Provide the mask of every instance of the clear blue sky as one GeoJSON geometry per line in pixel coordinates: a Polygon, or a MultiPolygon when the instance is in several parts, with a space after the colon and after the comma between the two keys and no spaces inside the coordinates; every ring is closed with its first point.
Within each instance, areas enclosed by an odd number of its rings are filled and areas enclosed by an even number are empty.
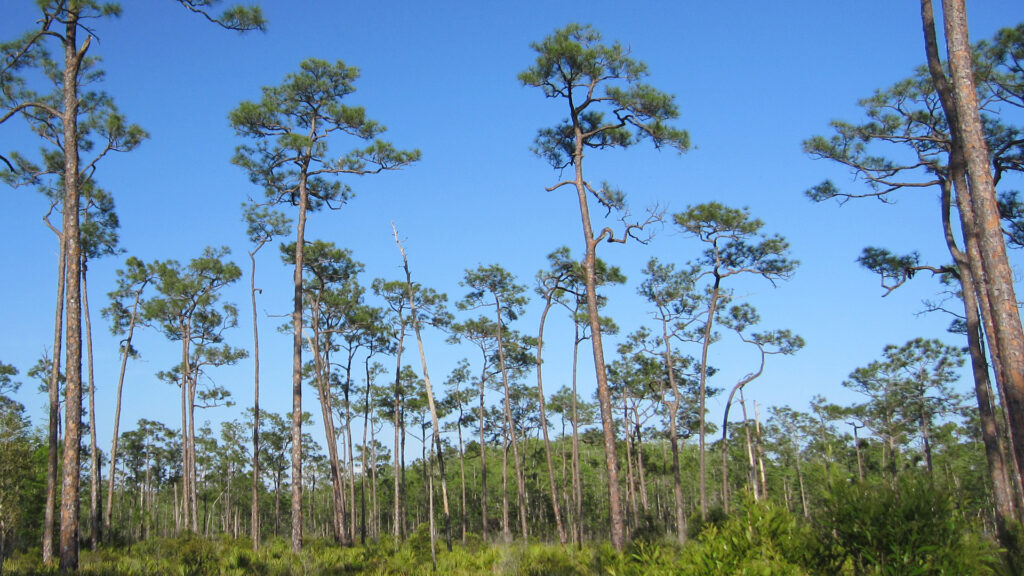
{"type": "MultiPolygon", "coordinates": [[[[573,21],[592,24],[610,41],[619,40],[650,66],[650,83],[675,95],[682,111],[678,126],[689,130],[696,149],[683,156],[642,145],[630,151],[588,156],[588,177],[621,186],[637,210],[655,203],[672,213],[709,200],[745,207],[790,241],[801,266],[793,280],[773,288],[763,280],[737,283],[737,293],[759,308],[765,328],[790,328],[805,338],[808,346],[794,358],[771,358],[764,376],[749,388],[748,399],[803,409],[815,393],[845,404],[857,399],[839,385],[849,372],[879,356],[884,345],[922,336],[961,342],[945,333],[948,317],[915,315],[922,299],[934,297],[939,285],[925,276],[883,300],[877,279],[853,262],[866,244],[921,252],[931,263],[948,260],[940,234],[936,191],[903,194],[894,206],[871,201],[813,205],[802,192],[827,177],[848,188],[860,186],[838,167],[804,156],[800,141],[827,132],[830,119],[860,120],[856,101],[909,75],[924,58],[918,2],[789,0],[782,2],[447,1],[350,3],[303,0],[260,2],[269,23],[268,32],[239,35],[210,26],[170,1],[123,2],[123,17],[93,23],[99,40],[89,53],[102,57],[107,76],[103,85],[129,119],[152,134],[137,151],[104,160],[95,176],[116,198],[124,249],[145,260],[195,258],[206,245],[230,245],[234,259],[248,274],[247,244],[238,206],[248,197],[262,194],[229,159],[240,142],[227,123],[227,113],[242,100],[259,98],[261,86],[276,85],[305,58],[340,59],[363,70],[349,103],[365,106],[369,116],[389,126],[386,136],[400,147],[422,149],[423,161],[401,172],[349,180],[357,196],[340,211],[312,214],[306,238],[332,240],[366,265],[364,284],[376,277],[398,278],[400,259],[391,237],[392,220],[406,240],[414,279],[458,299],[466,292],[457,285],[465,269],[500,262],[530,287],[548,252],[567,244],[580,254],[581,234],[575,198],[567,192],[544,192],[559,176],[529,151],[535,132],[562,119],[563,105],[517,83],[516,75],[534,61],[530,43],[573,21]]],[[[18,366],[25,384],[19,396],[37,425],[45,421],[44,398],[24,374],[51,343],[57,241],[39,220],[47,206],[32,189],[0,191],[0,229],[6,237],[0,290],[0,360],[18,366]]],[[[280,263],[276,244],[260,253],[263,407],[280,413],[290,409],[290,337],[274,331],[290,308],[290,271],[280,263]]],[[[154,374],[176,362],[177,345],[147,329],[135,341],[143,357],[130,363],[121,430],[131,429],[139,418],[162,420],[173,428],[181,421],[177,389],[157,381],[154,374]]],[[[623,268],[630,284],[609,290],[609,312],[627,334],[652,320],[635,290],[648,257],[683,264],[701,249],[666,226],[649,246],[603,246],[599,256],[623,268]]],[[[94,262],[90,269],[101,446],[108,446],[118,363],[118,347],[99,314],[123,257],[94,262]]],[[[972,42],[1024,19],[1020,0],[969,1],[972,42]]],[[[551,391],[568,382],[570,329],[564,314],[549,321],[545,388],[551,391]]],[[[207,410],[199,419],[237,418],[253,397],[251,361],[209,375],[233,391],[238,407],[207,410]]],[[[713,385],[726,388],[756,366],[754,351],[725,342],[713,348],[710,362],[721,370],[713,385]]],[[[438,386],[462,356],[477,362],[476,350],[449,346],[435,336],[426,343],[431,375],[438,386]]],[[[30,28],[37,17],[29,0],[4,0],[0,39],[9,40],[30,28]]],[[[224,294],[242,308],[240,323],[228,342],[251,349],[247,285],[243,280],[224,294]]],[[[15,119],[0,127],[0,149],[34,151],[37,145],[15,119]]],[[[535,335],[540,305],[535,301],[515,328],[535,335]]],[[[593,392],[593,362],[586,356],[581,361],[581,389],[593,392]]],[[[724,397],[710,402],[711,420],[719,420],[724,397]]],[[[316,397],[309,389],[304,408],[317,415],[316,397]]],[[[338,142],[332,150],[341,154],[352,143],[338,142]]],[[[611,360],[617,340],[605,344],[611,360]]]]}

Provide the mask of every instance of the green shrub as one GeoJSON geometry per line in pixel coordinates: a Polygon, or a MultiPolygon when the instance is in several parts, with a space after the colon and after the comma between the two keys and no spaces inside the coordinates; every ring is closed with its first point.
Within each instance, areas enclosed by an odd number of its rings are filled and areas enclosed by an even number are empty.
{"type": "Polygon", "coordinates": [[[991,541],[978,535],[975,528],[961,518],[950,494],[935,487],[929,478],[907,474],[893,487],[883,482],[849,483],[837,484],[823,502],[817,520],[821,545],[818,566],[824,572],[850,566],[854,575],[948,575],[967,576],[996,574],[999,563],[998,552],[991,541]]]}
{"type": "Polygon", "coordinates": [[[749,504],[746,511],[723,521],[708,523],[696,541],[690,543],[682,560],[676,567],[681,573],[700,575],[802,576],[810,573],[805,568],[807,545],[813,542],[813,536],[808,529],[784,509],[765,503],[749,504]]]}
{"type": "Polygon", "coordinates": [[[692,539],[699,538],[701,534],[707,526],[718,526],[727,521],[729,517],[721,506],[714,506],[709,508],[705,517],[702,516],[699,510],[695,511],[687,520],[687,538],[692,539]]]}
{"type": "Polygon", "coordinates": [[[177,539],[175,544],[178,573],[182,576],[203,576],[216,573],[218,564],[216,547],[214,543],[194,534],[187,534],[177,539]]]}

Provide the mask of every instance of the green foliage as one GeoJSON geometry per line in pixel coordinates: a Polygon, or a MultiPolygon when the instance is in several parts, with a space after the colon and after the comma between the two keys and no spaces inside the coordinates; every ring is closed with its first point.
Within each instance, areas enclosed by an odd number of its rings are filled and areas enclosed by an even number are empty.
{"type": "Polygon", "coordinates": [[[217,6],[222,0],[177,0],[182,6],[195,13],[199,14],[209,21],[226,29],[242,32],[256,30],[265,31],[267,23],[262,14],[261,7],[254,5],[248,6],[239,4],[227,7],[218,15],[212,14],[208,9],[217,6]]]}
{"type": "Polygon", "coordinates": [[[678,117],[679,113],[673,97],[641,82],[647,75],[647,65],[629,57],[629,50],[617,42],[610,45],[603,44],[601,33],[589,26],[574,23],[557,30],[541,42],[530,44],[537,54],[535,64],[518,75],[522,84],[541,88],[547,98],[564,98],[569,103],[571,116],[556,126],[540,130],[533,151],[559,169],[577,161],[576,144],[591,148],[627,147],[646,138],[652,139],[656,146],[666,145],[685,153],[690,144],[688,132],[670,126],[667,122],[678,117]]]}
{"type": "Polygon", "coordinates": [[[239,146],[232,161],[247,171],[252,182],[263,187],[269,203],[298,205],[303,186],[309,197],[306,208],[316,209],[323,206],[339,209],[353,194],[347,185],[327,179],[325,175],[376,173],[401,168],[418,160],[421,152],[399,150],[377,137],[385,131],[385,127],[367,117],[364,109],[342,103],[343,99],[355,91],[354,82],[359,78],[359,70],[340,61],[334,63],[312,58],[300,63],[298,72],[287,75],[281,86],[263,88],[260,102],[245,101],[229,114],[229,119],[237,134],[252,140],[252,144],[239,146]],[[371,143],[340,155],[328,154],[328,144],[333,136],[344,134],[371,143]]]}
{"type": "Polygon", "coordinates": [[[699,542],[691,544],[684,554],[683,573],[698,575],[718,575],[722,574],[759,576],[794,575],[811,574],[804,568],[813,540],[810,530],[784,509],[770,504],[752,504],[745,512],[714,523],[708,523],[700,533],[699,542]]]}
{"type": "Polygon", "coordinates": [[[957,511],[958,504],[950,493],[936,488],[930,479],[921,475],[905,475],[893,486],[885,482],[839,483],[825,499],[815,521],[821,544],[821,554],[817,559],[823,572],[849,566],[855,575],[954,575],[963,576],[997,574],[998,552],[993,542],[982,536],[957,511]]]}

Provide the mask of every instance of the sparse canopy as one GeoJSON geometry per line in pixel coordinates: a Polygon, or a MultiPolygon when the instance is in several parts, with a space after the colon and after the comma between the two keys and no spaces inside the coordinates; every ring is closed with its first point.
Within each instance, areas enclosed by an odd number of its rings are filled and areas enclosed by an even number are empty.
{"type": "Polygon", "coordinates": [[[300,180],[304,177],[309,196],[309,208],[329,207],[340,208],[352,195],[351,188],[341,182],[328,180],[325,176],[332,174],[365,174],[400,168],[419,159],[419,151],[401,151],[377,137],[385,131],[385,127],[367,117],[363,107],[343,105],[342,99],[355,91],[354,81],[359,78],[359,70],[340,61],[333,64],[320,59],[307,59],[300,64],[300,71],[286,76],[284,83],[279,86],[263,88],[263,98],[258,102],[244,101],[228,116],[238,135],[256,140],[254,144],[239,146],[233,161],[247,171],[253,183],[263,186],[270,202],[298,205],[300,180]],[[328,139],[335,134],[345,134],[372,144],[332,158],[328,154],[328,139]]]}
{"type": "Polygon", "coordinates": [[[717,202],[712,202],[691,207],[684,212],[674,215],[674,221],[685,234],[696,237],[702,241],[709,244],[697,264],[708,268],[717,279],[743,273],[757,274],[774,283],[779,279],[789,279],[800,262],[788,257],[789,243],[779,235],[767,236],[760,232],[764,224],[760,219],[752,218],[746,208],[741,209],[731,208],[717,202]]]}
{"type": "Polygon", "coordinates": [[[540,130],[533,150],[558,169],[575,163],[575,139],[581,136],[584,147],[595,149],[629,146],[650,137],[656,146],[670,146],[684,153],[690,146],[688,132],[671,127],[667,122],[676,119],[679,113],[673,96],[642,82],[648,73],[645,63],[630,58],[629,51],[617,42],[610,45],[603,44],[601,33],[589,26],[574,23],[556,31],[542,42],[530,44],[538,55],[535,64],[518,75],[522,84],[541,88],[547,98],[563,98],[568,100],[571,116],[554,127],[540,130]]]}

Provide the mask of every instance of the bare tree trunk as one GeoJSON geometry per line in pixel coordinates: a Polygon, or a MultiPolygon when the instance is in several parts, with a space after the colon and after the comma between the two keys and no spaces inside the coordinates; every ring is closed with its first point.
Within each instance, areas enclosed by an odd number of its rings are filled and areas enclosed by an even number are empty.
{"type": "Polygon", "coordinates": [[[142,290],[141,285],[135,296],[126,337],[124,342],[117,388],[111,447],[109,462],[109,471],[107,499],[104,517],[104,528],[109,539],[111,533],[115,480],[116,474],[117,454],[123,386],[127,362],[131,349],[131,344],[136,323],[139,303],[141,298],[142,290]]]}
{"type": "Polygon", "coordinates": [[[614,417],[604,355],[598,298],[596,290],[596,249],[598,241],[595,237],[589,213],[586,184],[582,167],[584,136],[580,118],[574,109],[572,121],[574,137],[573,163],[575,170],[574,184],[577,193],[585,245],[584,272],[588,320],[590,327],[598,398],[601,416],[606,470],[608,478],[609,512],[609,527],[611,544],[617,550],[623,550],[625,543],[625,526],[620,498],[617,453],[614,430],[614,417]]]}
{"type": "MultiPolygon", "coordinates": [[[[1008,526],[1009,519],[1016,521],[1021,508],[1010,487],[989,389],[988,369],[982,350],[980,320],[984,322],[997,380],[1007,400],[1005,414],[1010,421],[1010,434],[1024,431],[1024,422],[1019,415],[1024,397],[1024,377],[1021,373],[1024,348],[1012,279],[1006,257],[998,211],[993,212],[995,193],[988,164],[988,152],[980,129],[972,73],[964,2],[943,2],[948,53],[953,81],[949,83],[939,57],[931,0],[921,0],[921,10],[926,52],[930,72],[951,129],[950,178],[953,183],[967,255],[956,249],[949,220],[949,182],[943,183],[943,217],[947,243],[960,271],[967,322],[967,331],[983,438],[996,509],[998,538],[1007,550],[1017,550],[1020,546],[1008,526]]],[[[1018,470],[1024,457],[1024,446],[1019,446],[1014,438],[1011,442],[1014,457],[1011,461],[1018,470]]]]}
{"type": "Polygon", "coordinates": [[[97,444],[97,416],[95,408],[95,388],[93,347],[87,285],[87,262],[83,260],[81,284],[86,345],[87,349],[89,429],[90,437],[90,510],[89,514],[90,526],[90,546],[93,551],[97,550],[101,537],[101,522],[100,511],[102,506],[100,501],[101,495],[101,477],[100,456],[97,444]]]}
{"type": "Polygon", "coordinates": [[[582,484],[581,477],[578,428],[579,428],[577,381],[578,351],[580,342],[579,327],[574,314],[574,323],[576,327],[576,333],[574,339],[572,377],[572,462],[573,490],[576,518],[577,545],[581,550],[584,540],[584,528],[582,502],[582,484]]]}
{"type": "Polygon", "coordinates": [[[554,517],[560,544],[565,545],[567,540],[566,533],[563,525],[556,487],[554,470],[549,439],[545,406],[545,399],[543,389],[542,362],[543,335],[546,318],[552,304],[551,292],[547,293],[546,304],[541,316],[536,349],[537,390],[539,405],[540,425],[542,433],[549,480],[549,486],[554,517]]]}
{"type": "Polygon", "coordinates": [[[669,441],[671,445],[672,461],[674,506],[677,540],[681,543],[685,542],[686,536],[686,521],[683,502],[683,496],[679,458],[678,419],[678,413],[681,400],[680,392],[675,378],[674,359],[668,331],[668,322],[663,320],[663,339],[665,346],[664,356],[670,386],[673,397],[672,402],[667,402],[669,422],[669,441]]]}
{"type": "Polygon", "coordinates": [[[64,39],[63,106],[64,167],[63,232],[65,241],[67,330],[65,398],[65,428],[61,496],[60,549],[60,570],[65,571],[76,571],[79,563],[79,499],[81,475],[80,449],[82,398],[82,357],[81,252],[79,223],[80,187],[78,136],[78,77],[81,64],[90,43],[88,37],[80,50],[77,45],[79,9],[77,5],[68,8],[64,39]]]}
{"type": "MultiPolygon", "coordinates": [[[[299,185],[299,213],[296,230],[295,265],[293,273],[292,348],[292,381],[291,464],[291,547],[294,554],[301,552],[303,542],[302,477],[302,337],[303,311],[303,277],[305,233],[308,200],[307,173],[310,155],[308,149],[300,168],[299,185]]],[[[316,126],[314,122],[310,129],[310,134],[315,134],[316,126]]]]}
{"type": "Polygon", "coordinates": [[[60,376],[64,306],[64,299],[66,271],[66,247],[63,233],[54,229],[60,241],[60,248],[58,260],[58,277],[56,314],[52,357],[48,391],[49,408],[48,429],[48,459],[46,479],[46,502],[44,512],[42,552],[43,563],[48,565],[53,562],[54,530],[57,524],[55,516],[57,501],[58,453],[60,410],[60,376]]]}
{"type": "Polygon", "coordinates": [[[380,519],[380,512],[378,504],[377,479],[377,456],[375,438],[375,434],[373,422],[372,421],[370,427],[371,466],[371,490],[373,515],[371,517],[370,533],[372,538],[377,538],[379,535],[380,519]]]}
{"type": "MultiPolygon", "coordinates": [[[[337,433],[335,427],[331,399],[331,394],[327,371],[330,365],[329,357],[325,358],[325,351],[321,350],[319,340],[321,335],[317,315],[314,311],[311,323],[312,336],[306,338],[315,362],[315,375],[328,452],[328,461],[331,474],[332,498],[332,531],[335,542],[345,543],[344,492],[344,481],[341,474],[337,443],[337,433]]],[[[320,305],[317,301],[313,306],[314,310],[320,305]]]]}
{"type": "MultiPolygon", "coordinates": [[[[452,552],[452,545],[450,511],[444,462],[443,448],[440,435],[440,427],[431,381],[429,375],[418,317],[418,306],[416,302],[407,256],[398,237],[397,228],[392,224],[395,240],[403,259],[403,265],[406,276],[406,283],[412,323],[416,337],[421,361],[422,372],[432,425],[434,447],[438,462],[441,480],[444,526],[447,550],[452,552]]],[[[431,490],[431,533],[433,536],[433,503],[431,490]]],[[[436,556],[433,564],[436,571],[436,556]]]]}
{"type": "Polygon", "coordinates": [[[627,475],[626,490],[627,488],[627,501],[630,505],[627,509],[626,528],[626,539],[630,538],[631,531],[636,525],[636,521],[638,514],[637,506],[636,489],[632,444],[632,435],[630,431],[632,427],[629,416],[628,399],[628,391],[623,389],[623,425],[625,436],[624,441],[626,453],[627,475]]]}
{"type": "Polygon", "coordinates": [[[260,472],[260,445],[259,441],[260,413],[260,359],[257,304],[256,299],[257,290],[255,282],[256,272],[256,252],[265,244],[261,241],[255,249],[249,252],[251,263],[250,291],[252,310],[253,337],[254,343],[253,357],[254,379],[254,396],[252,441],[253,445],[250,526],[252,548],[254,552],[259,549],[260,535],[259,500],[260,472]]]}
{"type": "Polygon", "coordinates": [[[993,179],[989,163],[989,153],[978,108],[964,0],[943,0],[944,26],[950,74],[949,91],[953,109],[946,109],[947,118],[961,144],[969,181],[972,216],[991,310],[998,357],[1003,364],[1002,385],[1007,401],[1006,410],[1014,438],[1013,451],[1019,468],[1024,468],[1024,339],[1015,292],[1013,273],[1008,262],[993,179]]]}
{"type": "Polygon", "coordinates": [[[750,432],[749,421],[743,391],[742,387],[740,390],[740,403],[742,411],[743,424],[748,462],[748,482],[752,489],[752,493],[755,503],[760,500],[758,481],[753,450],[753,444],[750,432]]]}
{"type": "MultiPolygon", "coordinates": [[[[462,424],[463,416],[461,399],[458,399],[458,405],[459,415],[457,423],[457,433],[459,445],[460,490],[461,492],[461,512],[460,516],[461,530],[461,541],[465,544],[467,535],[467,496],[465,466],[465,456],[464,443],[462,433],[462,424]]],[[[458,396],[458,390],[456,390],[456,396],[458,396]]]]}
{"type": "Polygon", "coordinates": [[[638,490],[640,498],[640,504],[645,515],[649,512],[649,499],[646,479],[644,467],[643,446],[641,426],[639,415],[635,406],[633,407],[634,425],[634,429],[633,436],[635,440],[635,448],[637,467],[638,490]]]}
{"type": "MultiPolygon", "coordinates": [[[[759,416],[758,405],[756,401],[754,403],[755,425],[756,439],[758,458],[758,467],[760,476],[761,494],[763,499],[767,500],[768,494],[764,461],[764,454],[759,416]]],[[[859,455],[859,445],[858,447],[858,457],[859,455]]],[[[863,480],[862,474],[860,479],[863,480]]]]}
{"type": "Polygon", "coordinates": [[[519,511],[521,534],[524,542],[528,541],[527,512],[526,507],[525,480],[519,458],[518,443],[516,437],[516,427],[511,410],[509,382],[504,351],[502,310],[501,303],[495,295],[495,303],[497,324],[498,356],[504,390],[504,398],[505,418],[511,444],[517,483],[517,499],[519,511]]]}
{"type": "Polygon", "coordinates": [[[707,514],[705,444],[706,428],[706,395],[707,363],[708,351],[710,346],[714,320],[717,309],[721,279],[716,272],[703,337],[700,371],[699,394],[699,488],[702,520],[706,520],[707,514]]]}
{"type": "Polygon", "coordinates": [[[486,353],[483,367],[480,379],[479,412],[478,420],[480,443],[479,441],[481,460],[481,506],[482,528],[482,536],[484,543],[488,542],[488,515],[487,506],[488,496],[487,477],[486,454],[486,441],[484,428],[485,416],[485,394],[486,372],[486,353]]]}
{"type": "MultiPolygon", "coordinates": [[[[507,468],[509,445],[508,439],[503,446],[502,475],[502,531],[504,543],[507,543],[511,541],[510,517],[509,512],[507,484],[507,468]]],[[[508,434],[507,425],[506,426],[506,439],[508,434]]]]}
{"type": "Polygon", "coordinates": [[[365,359],[366,379],[366,392],[364,401],[363,418],[363,426],[361,460],[361,467],[362,471],[361,478],[361,523],[360,530],[361,544],[365,546],[366,543],[367,531],[366,497],[367,487],[366,477],[368,468],[367,457],[368,448],[367,439],[369,424],[370,401],[371,387],[371,375],[369,363],[369,356],[365,359]]]}

